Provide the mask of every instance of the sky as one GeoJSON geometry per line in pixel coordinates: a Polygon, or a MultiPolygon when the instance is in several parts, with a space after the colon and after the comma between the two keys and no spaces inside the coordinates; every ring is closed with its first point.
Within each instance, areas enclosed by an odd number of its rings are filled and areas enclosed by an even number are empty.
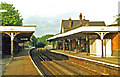
{"type": "Polygon", "coordinates": [[[92,21],[105,21],[106,25],[109,25],[114,23],[115,19],[115,17],[118,13],[118,3],[120,0],[0,0],[0,1],[10,3],[8,4],[13,4],[13,5],[19,12],[23,19],[23,25],[28,26],[36,26],[36,30],[34,34],[36,37],[40,37],[47,34],[56,34],[60,32],[62,18],[64,20],[69,19],[69,17],[74,20],[79,20],[79,15],[81,12],[84,17],[85,15],[85,19],[92,21]]]}

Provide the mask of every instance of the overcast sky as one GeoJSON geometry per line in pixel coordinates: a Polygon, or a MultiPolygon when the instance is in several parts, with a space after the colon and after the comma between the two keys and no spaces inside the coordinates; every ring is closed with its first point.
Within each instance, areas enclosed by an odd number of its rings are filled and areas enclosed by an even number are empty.
{"type": "Polygon", "coordinates": [[[115,20],[114,16],[118,14],[118,3],[120,0],[0,0],[0,1],[9,3],[13,5],[19,12],[24,20],[23,21],[23,25],[35,25],[36,27],[36,32],[33,34],[37,37],[41,37],[42,35],[49,34],[56,34],[60,32],[61,21],[65,19],[69,19],[69,16],[70,18],[78,20],[79,18],[79,14],[82,13],[85,18],[86,19],[92,21],[105,21],[106,25],[113,24],[113,23],[115,20]]]}

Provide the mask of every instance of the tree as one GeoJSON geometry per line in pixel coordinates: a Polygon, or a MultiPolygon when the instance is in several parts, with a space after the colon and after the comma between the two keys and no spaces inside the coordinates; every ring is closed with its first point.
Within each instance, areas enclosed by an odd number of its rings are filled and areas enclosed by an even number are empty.
{"type": "Polygon", "coordinates": [[[37,42],[37,39],[33,34],[30,39],[31,39],[33,46],[35,46],[37,42]]]}
{"type": "Polygon", "coordinates": [[[33,46],[36,46],[34,47],[39,48],[40,46],[40,48],[50,44],[53,44],[48,41],[45,40],[51,37],[55,35],[53,35],[47,34],[49,35],[45,35],[41,37],[36,38],[33,34],[30,39],[31,39],[33,46]]]}
{"type": "Polygon", "coordinates": [[[116,17],[117,17],[115,21],[118,23],[116,24],[120,24],[120,14],[116,15],[116,17]]]}
{"type": "Polygon", "coordinates": [[[41,42],[37,42],[39,43],[36,43],[35,47],[38,48],[42,48],[46,45],[45,44],[41,42]]]}
{"type": "Polygon", "coordinates": [[[55,35],[48,34],[46,35],[45,35],[39,38],[37,38],[38,42],[41,42],[45,44],[45,45],[50,44],[52,44],[48,42],[50,41],[46,41],[47,39],[55,35]]]}
{"type": "Polygon", "coordinates": [[[0,10],[2,10],[3,9],[8,11],[6,12],[2,12],[2,15],[0,15],[1,16],[0,19],[1,17],[0,22],[2,22],[1,25],[4,26],[22,26],[22,22],[23,18],[21,18],[20,13],[19,14],[17,9],[16,11],[14,6],[13,8],[13,4],[9,4],[1,2],[0,7],[1,5],[0,10]]]}

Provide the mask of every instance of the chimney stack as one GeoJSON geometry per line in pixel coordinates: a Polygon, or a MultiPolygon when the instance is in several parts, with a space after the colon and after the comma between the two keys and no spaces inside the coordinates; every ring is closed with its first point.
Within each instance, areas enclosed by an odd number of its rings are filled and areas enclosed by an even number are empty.
{"type": "Polygon", "coordinates": [[[85,15],[83,21],[85,22],[85,15]]]}
{"type": "Polygon", "coordinates": [[[69,17],[69,28],[71,28],[71,17],[69,17]]]}
{"type": "Polygon", "coordinates": [[[79,15],[80,18],[80,21],[82,21],[82,13],[80,13],[80,17],[79,15]]]}

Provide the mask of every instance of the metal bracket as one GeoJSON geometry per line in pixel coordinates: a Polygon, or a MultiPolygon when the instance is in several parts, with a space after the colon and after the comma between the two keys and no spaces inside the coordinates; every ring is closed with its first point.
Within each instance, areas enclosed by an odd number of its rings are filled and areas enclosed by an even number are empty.
{"type": "Polygon", "coordinates": [[[94,32],[97,33],[99,35],[102,40],[103,40],[104,36],[108,33],[110,32],[94,32]]]}

